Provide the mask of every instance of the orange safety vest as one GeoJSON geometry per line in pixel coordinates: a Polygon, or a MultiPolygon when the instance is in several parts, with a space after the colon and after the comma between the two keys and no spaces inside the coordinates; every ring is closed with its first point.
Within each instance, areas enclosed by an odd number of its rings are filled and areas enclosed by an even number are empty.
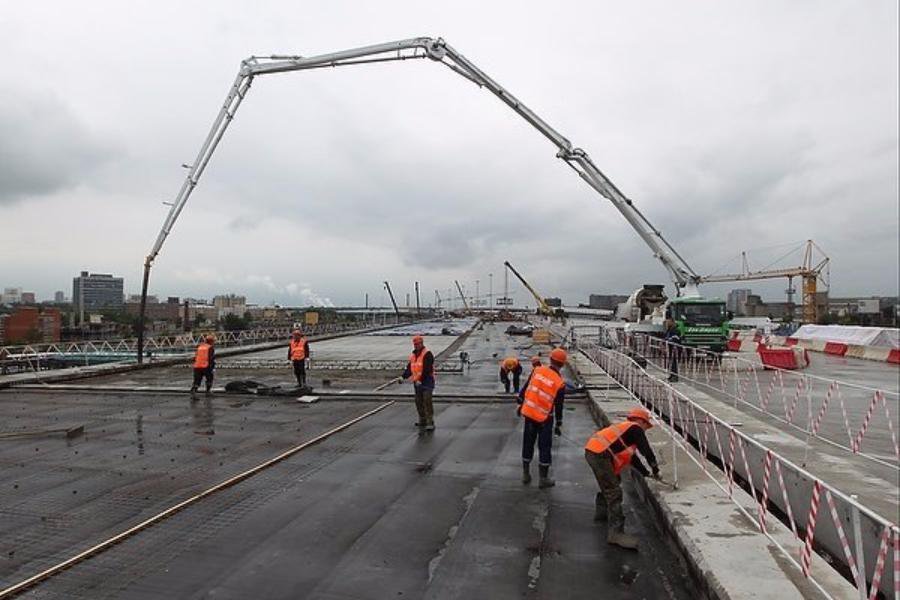
{"type": "Polygon", "coordinates": [[[300,361],[305,359],[306,355],[305,346],[307,341],[306,338],[301,337],[299,341],[291,340],[290,343],[290,353],[292,361],[300,361]]]}
{"type": "MultiPolygon", "coordinates": [[[[424,346],[422,350],[417,356],[414,352],[410,355],[409,360],[411,375],[411,382],[418,383],[423,380],[424,372],[424,358],[428,350],[424,346]]],[[[433,368],[430,374],[434,379],[433,368]]]]}
{"type": "Polygon", "coordinates": [[[521,414],[535,421],[542,423],[548,419],[553,409],[554,401],[560,389],[565,386],[565,382],[560,374],[547,366],[539,366],[534,369],[530,377],[528,386],[524,394],[524,399],[521,410],[521,414]]]}
{"type": "Polygon", "coordinates": [[[193,367],[196,369],[204,369],[208,368],[210,364],[209,357],[210,350],[213,346],[203,341],[197,348],[193,367]]]}
{"type": "Polygon", "coordinates": [[[511,357],[506,357],[501,363],[501,368],[508,372],[511,372],[518,368],[520,363],[517,358],[511,357]]]}
{"type": "MultiPolygon", "coordinates": [[[[585,446],[585,449],[595,453],[600,454],[608,450],[612,444],[621,438],[630,427],[640,427],[637,423],[626,421],[618,423],[597,431],[589,439],[585,446]]],[[[613,460],[613,470],[617,476],[625,467],[629,465],[636,450],[636,445],[629,445],[622,451],[615,453],[611,452],[613,460]]]]}

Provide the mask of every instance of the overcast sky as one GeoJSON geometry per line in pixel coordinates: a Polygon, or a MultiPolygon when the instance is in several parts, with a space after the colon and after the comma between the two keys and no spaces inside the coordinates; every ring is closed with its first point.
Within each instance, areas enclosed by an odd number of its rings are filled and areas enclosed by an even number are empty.
{"type": "MultiPolygon", "coordinates": [[[[0,2],[0,286],[17,286],[49,298],[57,288],[71,295],[71,278],[83,269],[125,276],[126,293],[139,293],[142,262],[186,173],[179,165],[192,162],[243,58],[252,54],[293,53],[307,55],[416,36],[442,36],[591,156],[700,273],[738,270],[740,250],[750,249],[751,268],[762,268],[811,237],[832,257],[832,295],[898,294],[898,8],[897,0],[757,2],[369,2],[154,2],[0,2]]],[[[374,305],[385,301],[380,281],[389,279],[401,301],[419,279],[426,304],[458,279],[470,288],[503,290],[503,261],[509,259],[545,295],[560,295],[568,305],[586,301],[589,293],[629,292],[644,283],[668,283],[667,274],[620,215],[555,156],[555,147],[494,97],[429,60],[259,76],[154,266],[151,294],[207,297],[224,292],[245,293],[252,302],[361,304],[367,291],[374,305]]],[[[749,286],[779,300],[785,281],[749,286]]],[[[704,288],[722,296],[730,285],[704,288]]]]}

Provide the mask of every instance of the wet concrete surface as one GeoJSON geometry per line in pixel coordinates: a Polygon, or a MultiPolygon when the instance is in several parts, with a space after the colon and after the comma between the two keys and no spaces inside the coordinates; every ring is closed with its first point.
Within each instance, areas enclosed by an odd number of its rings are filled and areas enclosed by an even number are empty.
{"type": "MultiPolygon", "coordinates": [[[[38,586],[23,597],[65,598],[252,597],[283,598],[485,597],[496,598],[543,597],[603,598],[690,597],[681,580],[681,569],[652,526],[638,520],[647,513],[639,506],[628,527],[641,537],[646,552],[636,554],[607,546],[604,526],[591,523],[595,483],[583,460],[581,447],[567,438],[584,439],[593,429],[583,406],[556,447],[554,473],[559,484],[547,492],[519,482],[520,421],[504,406],[439,406],[436,433],[419,435],[410,425],[415,415],[410,405],[395,405],[264,472],[193,507],[38,586]],[[639,574],[630,586],[618,580],[625,566],[639,574]]],[[[88,445],[103,446],[90,438],[81,445],[83,460],[96,463],[93,476],[84,470],[46,486],[37,497],[81,487],[81,499],[44,507],[51,520],[66,515],[77,530],[65,536],[70,552],[122,526],[122,519],[105,519],[111,498],[161,492],[159,482],[102,485],[115,476],[119,449],[104,451],[102,460],[88,445]]],[[[60,545],[32,533],[38,522],[21,515],[3,536],[4,549],[19,546],[20,557],[0,570],[2,582],[11,583],[66,552],[60,545]]],[[[280,404],[249,407],[276,421],[300,411],[330,423],[341,408],[364,412],[363,404],[319,404],[308,408],[280,404]]],[[[234,461],[249,458],[246,451],[213,448],[207,454],[195,448],[199,462],[211,468],[195,470],[192,483],[225,477],[216,463],[228,453],[225,471],[241,468],[234,461]]],[[[244,421],[224,418],[230,412],[237,416],[248,407],[222,409],[216,436],[244,421]]],[[[172,450],[152,450],[163,476],[180,468],[165,466],[172,450]]],[[[135,515],[150,513],[156,502],[134,503],[135,515]]],[[[11,516],[22,503],[10,502],[5,493],[2,511],[11,516]]],[[[44,479],[38,472],[23,479],[29,487],[44,479]]],[[[167,503],[190,490],[168,490],[167,503]]],[[[75,448],[63,446],[51,451],[59,456],[75,448]]],[[[41,506],[30,503],[29,512],[36,518],[41,506]]],[[[36,497],[32,488],[21,499],[36,497]]]]}
{"type": "MultiPolygon", "coordinates": [[[[397,403],[235,486],[207,498],[126,541],[35,587],[23,597],[60,598],[258,597],[277,598],[544,598],[692,598],[681,566],[655,528],[649,510],[630,494],[629,530],[639,536],[644,550],[637,555],[605,544],[605,526],[591,522],[596,483],[583,459],[582,444],[595,428],[584,404],[571,403],[566,413],[563,438],[556,438],[553,471],[558,486],[548,491],[520,484],[521,422],[510,405],[445,403],[435,405],[438,430],[422,435],[414,428],[415,410],[409,403],[397,403]]],[[[8,390],[0,392],[0,422],[33,429],[83,423],[86,432],[80,438],[48,437],[0,441],[0,586],[15,583],[194,494],[378,405],[375,401],[327,401],[305,406],[292,399],[216,396],[191,403],[185,395],[61,393],[8,390]]],[[[497,364],[506,352],[528,357],[530,340],[506,337],[499,323],[473,333],[463,344],[474,360],[470,373],[438,378],[439,390],[474,393],[498,391],[497,364]]],[[[381,373],[356,373],[359,388],[371,390],[381,373]]],[[[168,383],[171,373],[157,373],[155,381],[168,383]]]]}

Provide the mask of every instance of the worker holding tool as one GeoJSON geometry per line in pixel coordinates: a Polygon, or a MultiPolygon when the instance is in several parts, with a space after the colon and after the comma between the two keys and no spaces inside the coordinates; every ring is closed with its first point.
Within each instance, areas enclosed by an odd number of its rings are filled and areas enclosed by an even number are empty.
{"type": "Polygon", "coordinates": [[[681,340],[675,322],[670,318],[666,320],[665,339],[666,345],[669,355],[669,371],[668,382],[679,382],[678,369],[678,356],[681,349],[681,340]]]}
{"type": "Polygon", "coordinates": [[[191,389],[191,393],[192,399],[196,398],[196,393],[202,380],[205,379],[205,390],[207,395],[211,394],[215,364],[215,352],[214,348],[215,336],[211,334],[207,334],[196,349],[193,367],[193,383],[191,389]]]}
{"type": "Polygon", "coordinates": [[[510,393],[510,374],[512,374],[512,382],[513,392],[518,394],[520,387],[520,377],[523,370],[519,361],[515,356],[510,356],[503,359],[500,363],[499,377],[504,387],[506,393],[510,393]]]}
{"type": "Polygon", "coordinates": [[[522,450],[523,470],[522,483],[528,485],[531,481],[530,464],[533,458],[535,441],[537,442],[539,453],[539,489],[552,487],[556,484],[549,476],[549,471],[552,460],[551,451],[553,432],[558,436],[562,435],[561,430],[565,392],[565,382],[560,372],[567,360],[567,353],[561,348],[557,348],[550,352],[550,366],[539,365],[533,369],[519,394],[517,414],[524,417],[523,444],[522,450]],[[557,423],[554,428],[554,415],[557,423]]]}
{"type": "Polygon", "coordinates": [[[627,549],[638,550],[638,539],[624,532],[625,520],[622,505],[623,495],[620,478],[620,474],[626,467],[631,466],[644,476],[649,476],[648,470],[639,459],[635,460],[634,455],[637,451],[649,464],[654,478],[659,478],[659,468],[654,454],[644,431],[652,427],[650,412],[642,407],[636,407],[628,412],[626,420],[609,426],[594,433],[585,446],[585,458],[601,489],[595,496],[595,522],[608,521],[607,543],[627,549]]]}
{"type": "Polygon", "coordinates": [[[310,355],[309,343],[303,335],[302,331],[298,328],[293,331],[288,350],[288,359],[292,364],[294,373],[299,387],[306,387],[306,368],[310,355]]]}
{"type": "Polygon", "coordinates": [[[427,431],[433,431],[435,427],[433,417],[433,408],[432,397],[435,386],[434,357],[431,351],[425,347],[422,335],[417,335],[412,338],[413,350],[403,374],[399,377],[397,382],[401,383],[406,379],[411,379],[414,386],[416,408],[418,413],[418,420],[415,424],[416,427],[423,427],[427,431]]]}

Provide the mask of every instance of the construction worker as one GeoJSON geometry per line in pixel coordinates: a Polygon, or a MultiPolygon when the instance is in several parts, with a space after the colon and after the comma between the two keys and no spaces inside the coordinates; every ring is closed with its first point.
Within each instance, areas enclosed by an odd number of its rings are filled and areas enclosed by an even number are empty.
{"type": "Polygon", "coordinates": [[[306,364],[310,357],[309,343],[300,329],[295,329],[292,333],[292,337],[289,344],[288,353],[288,359],[292,364],[294,373],[299,387],[306,387],[306,364]]]}
{"type": "Polygon", "coordinates": [[[550,352],[550,366],[539,365],[533,369],[519,394],[517,414],[524,416],[523,445],[522,450],[523,470],[522,483],[528,485],[531,481],[530,464],[533,458],[535,441],[537,442],[539,453],[539,489],[555,486],[555,482],[549,478],[549,471],[552,460],[551,454],[552,434],[561,435],[561,430],[565,392],[565,382],[560,373],[567,360],[567,353],[561,348],[557,348],[550,352]],[[554,428],[554,415],[557,423],[554,428]]]}
{"type": "Polygon", "coordinates": [[[510,380],[509,375],[512,374],[512,385],[514,393],[518,394],[520,387],[520,377],[523,370],[519,361],[514,355],[503,359],[500,363],[499,377],[504,386],[506,394],[510,392],[510,380]]]}
{"type": "Polygon", "coordinates": [[[636,450],[649,463],[654,478],[659,478],[659,469],[654,453],[644,432],[652,426],[650,412],[641,407],[637,407],[628,412],[626,420],[609,426],[594,433],[585,445],[585,458],[601,489],[595,496],[595,522],[609,520],[607,540],[609,544],[617,545],[623,548],[637,550],[639,540],[623,531],[625,521],[622,506],[623,496],[620,479],[620,472],[630,465],[646,477],[649,473],[640,459],[633,459],[636,450]]]}
{"type": "Polygon", "coordinates": [[[434,358],[432,352],[425,347],[423,336],[415,335],[412,339],[413,349],[406,367],[397,383],[401,383],[406,379],[411,379],[414,386],[416,408],[418,413],[418,419],[414,426],[423,427],[427,431],[433,431],[435,427],[433,417],[433,409],[432,396],[435,385],[434,358]]]}
{"type": "Polygon", "coordinates": [[[532,357],[531,362],[532,368],[537,367],[542,365],[541,359],[539,355],[536,355],[532,357]]]}
{"type": "Polygon", "coordinates": [[[679,382],[678,369],[678,358],[681,348],[681,339],[679,335],[677,327],[673,319],[669,318],[665,322],[666,329],[664,338],[667,343],[666,346],[668,352],[669,366],[669,371],[668,382],[679,382]]]}
{"type": "Polygon", "coordinates": [[[202,380],[205,378],[205,389],[208,396],[211,392],[215,363],[215,352],[214,348],[215,340],[215,336],[211,334],[205,336],[196,349],[193,367],[193,383],[191,389],[191,394],[192,398],[196,397],[196,393],[202,380]]]}

